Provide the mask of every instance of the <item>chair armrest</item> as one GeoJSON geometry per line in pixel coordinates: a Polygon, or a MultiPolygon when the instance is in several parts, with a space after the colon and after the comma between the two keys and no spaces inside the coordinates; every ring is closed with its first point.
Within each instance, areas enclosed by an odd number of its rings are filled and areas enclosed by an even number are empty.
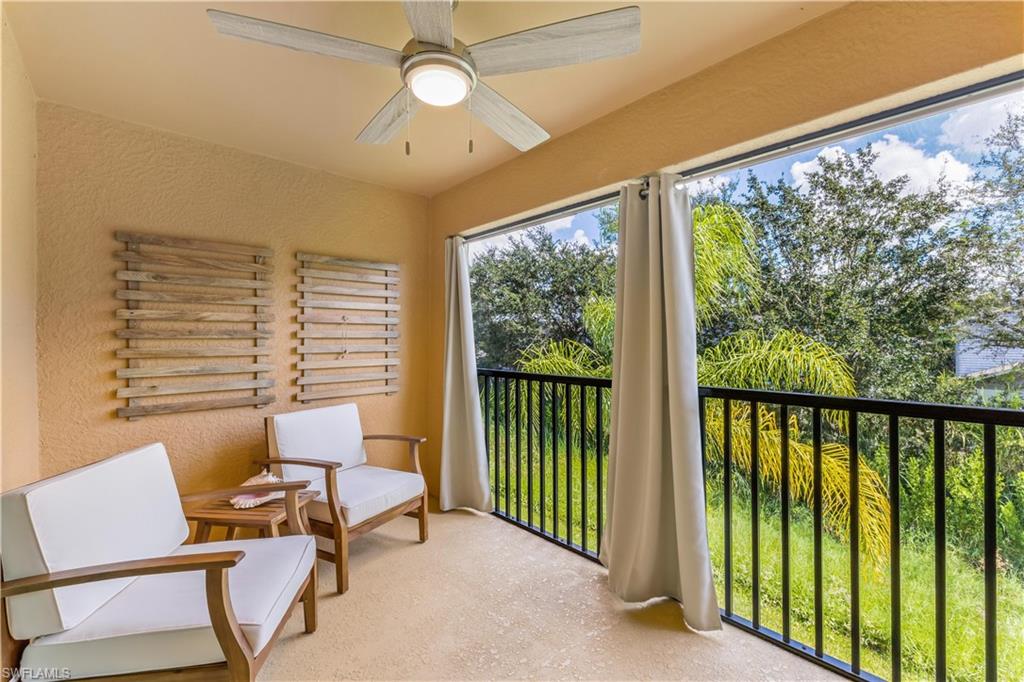
{"type": "Polygon", "coordinates": [[[228,498],[244,494],[256,494],[274,492],[297,492],[309,487],[310,481],[304,480],[302,481],[293,481],[244,486],[206,491],[181,496],[180,498],[183,503],[203,500],[228,498]]]}
{"type": "Polygon", "coordinates": [[[188,555],[157,557],[85,567],[52,573],[26,577],[0,583],[0,596],[6,597],[79,584],[120,578],[179,572],[221,570],[237,565],[245,556],[244,551],[222,551],[188,555]]]}
{"type": "Polygon", "coordinates": [[[424,437],[401,435],[385,434],[374,434],[372,435],[364,435],[364,440],[389,440],[406,442],[423,444],[427,439],[424,437]]]}
{"type": "Polygon", "coordinates": [[[419,446],[427,440],[423,437],[402,435],[382,434],[363,435],[364,440],[388,440],[408,443],[409,449],[410,464],[414,472],[423,475],[422,468],[419,459],[419,446]]]}
{"type": "Polygon", "coordinates": [[[319,468],[329,471],[339,469],[343,466],[341,463],[326,460],[291,458],[264,458],[262,459],[254,460],[254,464],[288,464],[296,466],[301,466],[319,468]]]}

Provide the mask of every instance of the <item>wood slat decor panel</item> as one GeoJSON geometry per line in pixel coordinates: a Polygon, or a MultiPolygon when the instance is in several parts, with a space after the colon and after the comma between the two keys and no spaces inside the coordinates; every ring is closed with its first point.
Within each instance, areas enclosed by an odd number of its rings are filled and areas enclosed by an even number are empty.
{"type": "Polygon", "coordinates": [[[296,366],[301,373],[297,401],[306,402],[314,400],[397,393],[399,376],[398,342],[400,269],[398,264],[355,260],[332,256],[300,252],[296,255],[299,265],[295,273],[301,278],[297,286],[300,328],[296,350],[301,357],[296,366]],[[342,372],[324,370],[347,370],[342,372]]]}
{"type": "Polygon", "coordinates": [[[117,409],[117,415],[132,420],[146,416],[238,407],[263,407],[275,401],[271,391],[275,382],[266,375],[274,369],[265,359],[270,355],[271,284],[265,277],[272,272],[272,249],[257,246],[117,231],[113,237],[125,246],[113,255],[124,265],[114,273],[119,287],[114,294],[125,306],[116,310],[115,319],[126,324],[114,334],[127,344],[116,351],[116,356],[127,361],[127,367],[116,371],[116,376],[127,384],[115,394],[128,405],[117,409]],[[188,396],[188,400],[168,402],[166,396],[188,396]],[[242,358],[233,361],[208,358],[242,358]]]}

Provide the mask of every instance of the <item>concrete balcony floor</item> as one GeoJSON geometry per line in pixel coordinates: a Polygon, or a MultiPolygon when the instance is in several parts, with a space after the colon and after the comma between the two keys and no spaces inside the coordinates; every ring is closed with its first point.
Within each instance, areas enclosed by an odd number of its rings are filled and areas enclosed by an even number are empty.
{"type": "Polygon", "coordinates": [[[607,590],[604,568],[491,516],[466,512],[431,514],[431,538],[424,546],[416,543],[416,520],[401,518],[353,542],[351,549],[351,588],[345,596],[335,594],[333,566],[320,561],[319,631],[311,637],[301,634],[301,615],[293,615],[259,680],[414,679],[422,680],[537,679],[809,680],[834,678],[825,670],[726,624],[722,632],[698,633],[684,629],[678,604],[662,600],[645,606],[625,605],[607,590]]]}

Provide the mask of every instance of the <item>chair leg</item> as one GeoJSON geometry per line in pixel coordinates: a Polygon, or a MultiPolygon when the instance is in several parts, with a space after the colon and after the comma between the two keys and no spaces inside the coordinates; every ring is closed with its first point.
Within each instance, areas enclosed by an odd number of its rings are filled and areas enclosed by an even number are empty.
{"type": "Polygon", "coordinates": [[[335,560],[337,592],[343,595],[348,589],[348,564],[349,552],[347,527],[343,524],[335,524],[335,560]]]}
{"type": "Polygon", "coordinates": [[[193,539],[193,544],[201,544],[206,543],[209,539],[212,528],[207,522],[199,521],[196,525],[196,531],[194,541],[193,539]]]}
{"type": "Polygon", "coordinates": [[[426,494],[424,493],[418,515],[419,525],[419,541],[422,543],[426,542],[428,538],[428,499],[426,494]]]}
{"type": "Polygon", "coordinates": [[[302,597],[304,618],[304,629],[305,633],[312,633],[316,631],[317,627],[317,607],[316,600],[318,577],[316,561],[315,558],[309,575],[308,582],[302,597]]]}

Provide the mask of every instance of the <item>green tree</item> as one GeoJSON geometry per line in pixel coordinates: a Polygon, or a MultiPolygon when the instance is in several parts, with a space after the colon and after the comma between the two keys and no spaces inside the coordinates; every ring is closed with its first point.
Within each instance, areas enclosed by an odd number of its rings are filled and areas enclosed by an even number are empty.
{"type": "Polygon", "coordinates": [[[799,331],[841,352],[849,364],[861,395],[897,399],[928,400],[937,375],[951,370],[955,346],[976,287],[975,263],[987,259],[991,241],[984,237],[985,230],[963,219],[960,207],[946,183],[921,193],[909,192],[907,176],[882,181],[873,167],[878,156],[868,146],[852,153],[817,158],[821,168],[809,173],[799,188],[782,179],[769,184],[750,173],[741,209],[757,229],[763,294],[762,305],[752,324],[771,333],[780,329],[799,331]]]}
{"type": "Polygon", "coordinates": [[[986,230],[991,241],[990,257],[982,263],[981,273],[984,285],[980,303],[972,307],[970,332],[987,347],[1024,348],[1024,114],[1011,114],[986,141],[986,149],[977,165],[977,171],[969,197],[973,204],[973,216],[979,231],[986,230]]]}
{"type": "Polygon", "coordinates": [[[526,348],[547,339],[569,339],[586,345],[591,342],[583,322],[580,302],[592,293],[609,296],[614,292],[615,272],[615,255],[611,248],[592,248],[585,244],[556,241],[547,229],[536,227],[514,237],[503,248],[492,247],[475,258],[470,269],[478,365],[490,368],[511,368],[526,348]]]}

